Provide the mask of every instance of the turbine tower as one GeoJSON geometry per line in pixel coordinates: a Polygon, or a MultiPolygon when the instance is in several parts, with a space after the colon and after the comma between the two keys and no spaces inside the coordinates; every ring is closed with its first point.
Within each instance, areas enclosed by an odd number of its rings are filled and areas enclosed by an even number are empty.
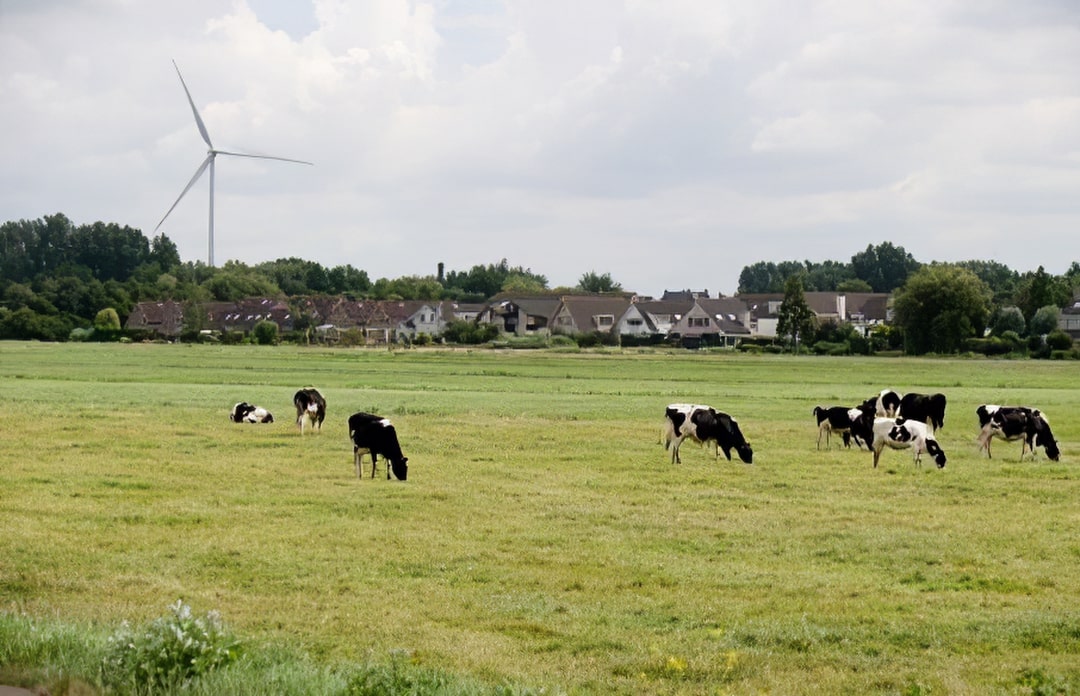
{"type": "Polygon", "coordinates": [[[214,267],[214,201],[215,179],[215,161],[217,154],[258,159],[265,159],[312,165],[313,163],[305,161],[273,156],[247,154],[216,149],[212,143],[204,123],[196,107],[180,71],[174,59],[173,63],[192,110],[196,124],[202,138],[209,148],[206,157],[198,168],[193,176],[174,203],[155,227],[155,233],[204,172],[209,168],[209,211],[208,234],[208,266],[214,267]]]}

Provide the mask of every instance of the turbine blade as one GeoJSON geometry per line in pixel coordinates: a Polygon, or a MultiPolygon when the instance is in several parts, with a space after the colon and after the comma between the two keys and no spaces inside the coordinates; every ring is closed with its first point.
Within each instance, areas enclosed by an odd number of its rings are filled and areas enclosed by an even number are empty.
{"type": "Polygon", "coordinates": [[[261,159],[265,159],[289,162],[309,165],[313,166],[313,162],[275,156],[259,155],[220,150],[215,150],[215,153],[233,156],[261,159]]]}
{"type": "Polygon", "coordinates": [[[211,149],[213,148],[208,132],[194,103],[189,91],[176,63],[175,60],[173,62],[190,105],[199,131],[204,140],[211,149]]]}
{"type": "Polygon", "coordinates": [[[216,154],[211,151],[203,161],[193,176],[174,203],[160,221],[155,228],[155,233],[160,227],[186,194],[193,186],[212,162],[216,154]]]}

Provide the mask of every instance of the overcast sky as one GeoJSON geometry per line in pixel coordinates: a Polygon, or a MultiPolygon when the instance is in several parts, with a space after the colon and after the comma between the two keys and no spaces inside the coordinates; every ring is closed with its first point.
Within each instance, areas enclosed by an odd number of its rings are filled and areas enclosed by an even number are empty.
{"type": "MultiPolygon", "coordinates": [[[[650,295],[684,287],[733,294],[742,267],[760,261],[839,260],[888,240],[922,261],[997,260],[1021,272],[1043,267],[1058,275],[1080,257],[1080,3],[1075,0],[898,0],[884,3],[859,0],[431,0],[235,0],[0,0],[0,222],[63,213],[79,224],[106,221],[139,228],[149,237],[207,154],[172,61],[176,61],[216,148],[313,161],[313,166],[219,156],[216,167],[216,261],[260,262],[289,256],[364,269],[373,279],[460,270],[505,259],[545,275],[551,285],[574,285],[585,272],[609,273],[627,289],[650,295]]],[[[208,180],[204,175],[161,226],[186,261],[207,260],[208,180]]]]}

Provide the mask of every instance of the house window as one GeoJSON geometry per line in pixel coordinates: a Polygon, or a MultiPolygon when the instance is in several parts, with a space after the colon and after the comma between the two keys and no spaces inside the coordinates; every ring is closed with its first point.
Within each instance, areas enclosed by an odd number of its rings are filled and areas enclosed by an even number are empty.
{"type": "Polygon", "coordinates": [[[643,325],[643,320],[638,318],[627,319],[627,323],[629,326],[638,327],[643,325]]]}
{"type": "Polygon", "coordinates": [[[609,327],[613,326],[614,322],[614,316],[609,314],[607,315],[597,315],[593,318],[595,322],[598,327],[609,327]]]}
{"type": "Polygon", "coordinates": [[[710,321],[708,317],[689,317],[688,320],[688,325],[693,328],[704,328],[710,326],[710,321]]]}

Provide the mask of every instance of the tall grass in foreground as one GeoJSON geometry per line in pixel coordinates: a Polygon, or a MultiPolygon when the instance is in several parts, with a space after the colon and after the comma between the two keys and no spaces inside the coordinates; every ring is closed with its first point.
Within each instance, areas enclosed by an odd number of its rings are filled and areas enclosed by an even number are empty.
{"type": "Polygon", "coordinates": [[[0,671],[17,676],[33,668],[94,683],[110,640],[125,620],[139,633],[180,598],[200,612],[218,611],[240,644],[238,658],[200,675],[188,688],[213,693],[290,693],[293,682],[307,682],[303,693],[379,693],[380,683],[419,693],[492,693],[513,688],[573,693],[1063,693],[1080,690],[1080,626],[1077,523],[1080,379],[1073,364],[1023,361],[794,358],[658,351],[582,353],[463,351],[380,351],[202,346],[0,344],[0,473],[0,597],[13,628],[0,639],[0,671]],[[915,468],[908,452],[886,452],[876,471],[867,452],[815,449],[814,405],[857,404],[882,388],[946,393],[950,403],[939,439],[949,456],[947,469],[915,468]],[[663,406],[670,401],[708,402],[734,415],[755,447],[755,465],[714,461],[711,451],[684,446],[681,467],[657,443],[663,406]],[[1019,461],[1019,445],[997,445],[992,461],[976,451],[974,407],[983,402],[1036,405],[1048,413],[1064,454],[1061,462],[1019,461]],[[356,478],[344,420],[357,409],[392,416],[411,466],[407,483],[356,478]],[[300,437],[292,424],[291,393],[309,383],[323,390],[330,411],[322,435],[300,437]],[[240,399],[271,408],[278,421],[265,427],[230,424],[227,410],[240,399]],[[59,637],[40,648],[27,622],[59,637]]]}
{"type": "Polygon", "coordinates": [[[186,605],[170,607],[171,613],[137,629],[125,626],[110,635],[100,626],[47,621],[0,611],[0,684],[42,686],[53,696],[70,696],[97,692],[115,694],[160,694],[177,693],[212,696],[223,694],[271,694],[283,696],[308,696],[316,694],[351,696],[389,696],[397,694],[424,694],[512,696],[531,692],[509,686],[490,687],[413,664],[408,655],[396,654],[362,664],[357,663],[315,664],[309,657],[276,645],[252,646],[238,652],[235,637],[193,626],[207,619],[183,615],[186,605]],[[195,652],[237,651],[229,660],[207,660],[195,652]]]}

